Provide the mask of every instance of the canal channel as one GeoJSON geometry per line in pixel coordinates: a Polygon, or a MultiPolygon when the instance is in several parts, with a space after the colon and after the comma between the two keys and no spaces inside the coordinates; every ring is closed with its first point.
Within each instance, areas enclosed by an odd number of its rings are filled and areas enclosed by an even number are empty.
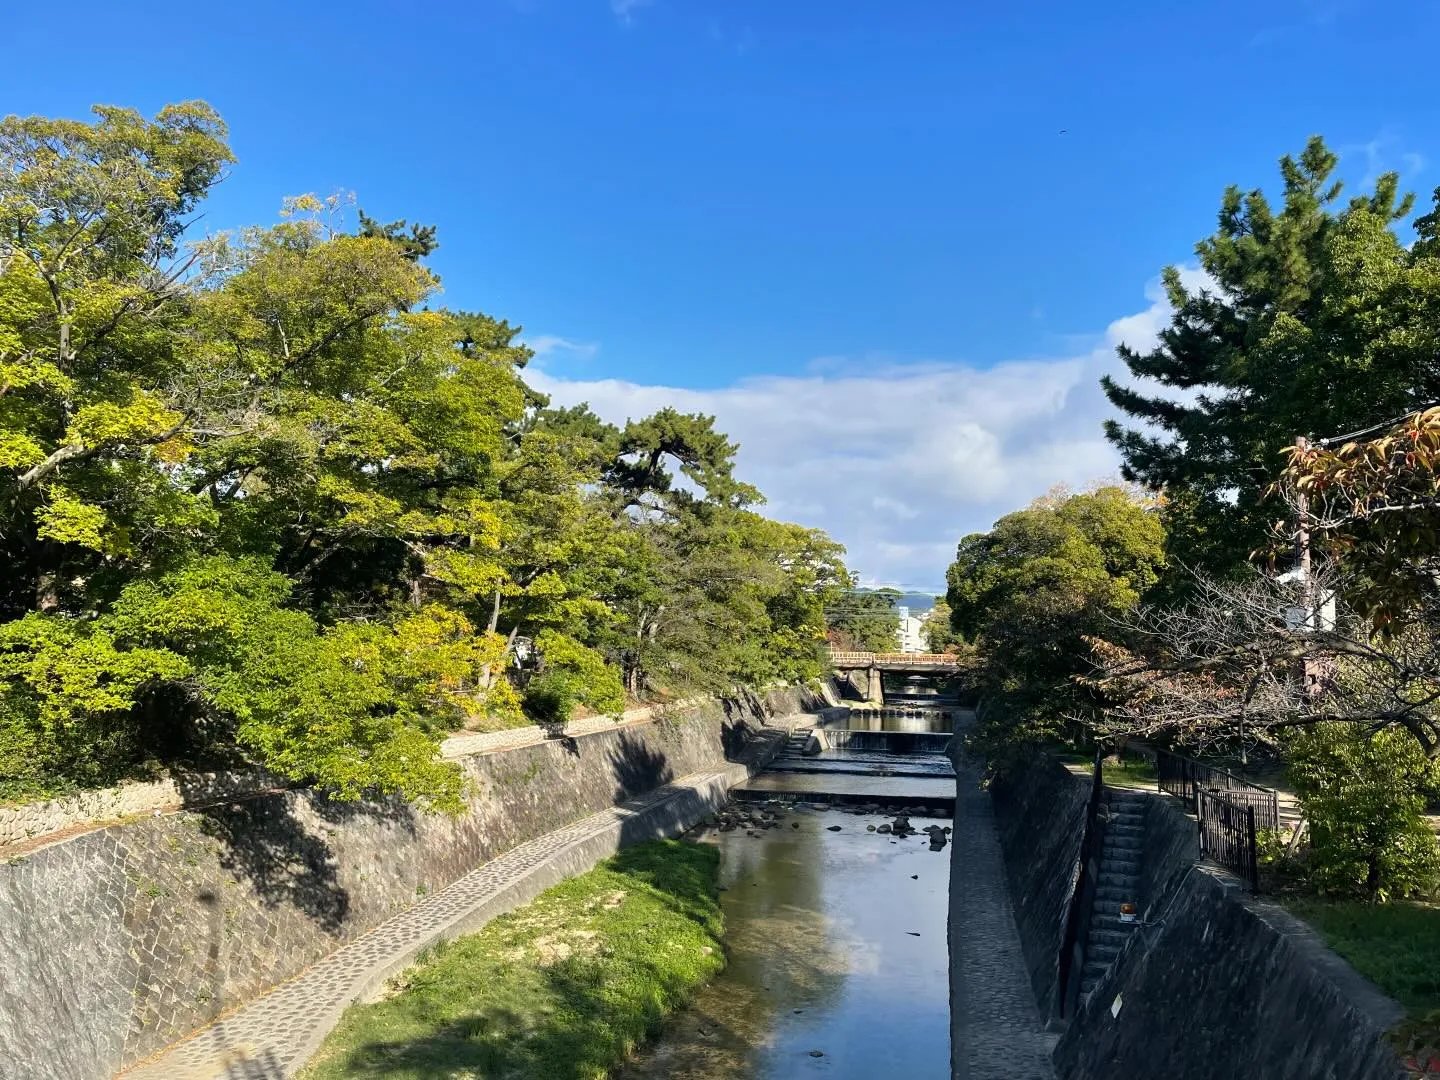
{"type": "Polygon", "coordinates": [[[910,708],[907,716],[870,716],[838,710],[815,732],[798,732],[772,767],[735,792],[736,802],[691,833],[694,839],[719,847],[728,967],[621,1076],[630,1080],[771,1080],[815,1076],[860,1080],[879,1076],[946,1077],[950,1072],[949,994],[946,928],[955,777],[945,751],[952,713],[910,708]]]}

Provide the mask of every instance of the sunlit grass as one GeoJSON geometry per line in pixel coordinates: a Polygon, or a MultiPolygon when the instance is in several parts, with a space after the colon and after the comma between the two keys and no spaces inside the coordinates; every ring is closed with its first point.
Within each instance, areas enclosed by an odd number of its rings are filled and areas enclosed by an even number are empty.
{"type": "Polygon", "coordinates": [[[718,850],[712,847],[673,840],[642,844],[546,892],[530,905],[493,921],[481,931],[434,949],[399,979],[389,1000],[350,1008],[303,1075],[306,1080],[418,1080],[434,1078],[533,1078],[537,1080],[599,1080],[656,1030],[662,1019],[723,967],[722,919],[717,896],[718,850]]]}

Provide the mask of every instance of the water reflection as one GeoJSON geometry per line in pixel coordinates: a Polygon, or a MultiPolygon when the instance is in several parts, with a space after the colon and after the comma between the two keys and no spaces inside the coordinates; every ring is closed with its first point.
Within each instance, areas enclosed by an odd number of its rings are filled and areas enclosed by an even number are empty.
{"type": "MultiPolygon", "coordinates": [[[[924,837],[897,840],[865,829],[886,819],[831,810],[777,808],[783,825],[753,837],[742,830],[704,835],[703,840],[721,845],[729,966],[622,1077],[632,1080],[741,1080],[780,1080],[813,1075],[859,1079],[887,1075],[926,1077],[947,1075],[949,1059],[945,921],[949,854],[932,852],[924,837]]],[[[938,820],[911,818],[919,829],[938,820]]]]}
{"type": "Polygon", "coordinates": [[[865,731],[884,731],[934,733],[950,733],[953,729],[954,720],[961,710],[945,708],[915,708],[877,709],[851,708],[848,714],[824,723],[823,727],[865,731]]]}

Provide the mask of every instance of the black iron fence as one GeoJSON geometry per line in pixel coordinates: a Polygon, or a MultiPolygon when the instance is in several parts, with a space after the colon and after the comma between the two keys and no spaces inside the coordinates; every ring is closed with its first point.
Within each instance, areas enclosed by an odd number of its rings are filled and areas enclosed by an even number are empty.
{"type": "Polygon", "coordinates": [[[1253,891],[1259,891],[1258,853],[1256,840],[1257,818],[1254,806],[1231,800],[1229,792],[1220,793],[1201,788],[1196,795],[1196,810],[1199,823],[1199,843],[1201,855],[1223,866],[1247,881],[1253,891]]]}
{"type": "Polygon", "coordinates": [[[1221,793],[1227,800],[1253,809],[1256,828],[1263,830],[1278,830],[1280,826],[1278,796],[1274,790],[1244,780],[1228,770],[1210,765],[1168,751],[1156,749],[1157,784],[1161,790],[1185,800],[1199,813],[1197,799],[1201,792],[1221,793]]]}
{"type": "Polygon", "coordinates": [[[1099,813],[1104,797],[1102,766],[1103,753],[1097,751],[1093,767],[1091,792],[1086,812],[1078,873],[1073,890],[1058,956],[1057,991],[1057,1010],[1061,1019],[1069,1015],[1078,997],[1081,980],[1084,944],[1089,930],[1089,919],[1098,882],[1103,844],[1103,823],[1099,813]]]}

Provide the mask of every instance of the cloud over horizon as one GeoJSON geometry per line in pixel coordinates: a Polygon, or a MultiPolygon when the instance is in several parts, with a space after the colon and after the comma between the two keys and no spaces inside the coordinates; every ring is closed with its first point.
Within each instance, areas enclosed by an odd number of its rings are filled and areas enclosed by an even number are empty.
{"type": "MultiPolygon", "coordinates": [[[[766,514],[824,530],[847,547],[847,560],[868,582],[937,589],[962,535],[988,529],[996,518],[1023,506],[1058,483],[1077,487],[1118,474],[1118,457],[1102,435],[1099,421],[1113,413],[1098,384],[1100,374],[1124,370],[1113,349],[1120,341],[1141,349],[1152,345],[1171,311],[1156,281],[1145,289],[1149,307],[1114,321],[1086,347],[1067,357],[1014,361],[984,368],[955,363],[902,364],[860,372],[821,366],[813,374],[753,377],[718,389],[688,389],[610,379],[566,379],[532,366],[526,379],[560,406],[586,401],[599,416],[618,425],[668,406],[716,416],[718,428],[739,444],[737,474],[767,495],[766,514]]],[[[1203,281],[1198,271],[1185,271],[1188,285],[1203,281]]]]}

